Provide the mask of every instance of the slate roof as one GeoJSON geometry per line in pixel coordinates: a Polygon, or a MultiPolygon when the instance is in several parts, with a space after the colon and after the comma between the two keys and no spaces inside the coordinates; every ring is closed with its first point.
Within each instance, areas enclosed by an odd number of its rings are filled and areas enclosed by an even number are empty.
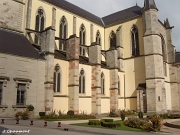
{"type": "Polygon", "coordinates": [[[71,12],[82,17],[87,19],[91,21],[100,25],[103,25],[102,20],[101,22],[101,18],[97,17],[99,16],[94,15],[91,13],[79,7],[64,0],[43,0],[45,1],[56,6],[71,12]]]}
{"type": "Polygon", "coordinates": [[[61,51],[57,50],[56,49],[54,53],[55,57],[55,58],[59,59],[66,60],[66,52],[61,51]]]}
{"type": "Polygon", "coordinates": [[[11,54],[15,55],[20,56],[31,58],[38,59],[44,59],[38,52],[31,44],[25,36],[19,33],[18,33],[3,29],[0,28],[0,52],[3,53],[11,54]]]}
{"type": "Polygon", "coordinates": [[[180,63],[180,52],[176,52],[175,59],[175,63],[180,63]]]}
{"type": "Polygon", "coordinates": [[[122,22],[123,21],[124,21],[138,17],[142,15],[141,10],[142,8],[138,6],[133,6],[133,7],[120,11],[104,17],[102,19],[104,22],[105,26],[111,25],[122,22]]]}
{"type": "Polygon", "coordinates": [[[128,20],[128,19],[132,19],[141,16],[142,14],[141,12],[142,8],[138,6],[134,6],[130,8],[123,10],[101,18],[75,5],[64,0],[43,0],[51,4],[63,9],[71,12],[93,22],[102,26],[113,25],[113,24],[128,20]]]}

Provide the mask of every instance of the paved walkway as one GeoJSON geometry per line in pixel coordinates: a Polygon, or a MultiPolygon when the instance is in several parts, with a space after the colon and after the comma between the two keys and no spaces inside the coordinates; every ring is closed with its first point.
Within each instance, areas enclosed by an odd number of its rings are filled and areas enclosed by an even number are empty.
{"type": "MultiPolygon", "coordinates": [[[[143,135],[149,135],[153,133],[136,132],[122,131],[118,130],[104,129],[103,130],[100,128],[93,128],[85,127],[70,125],[68,124],[83,123],[88,122],[88,120],[83,120],[65,121],[61,121],[61,127],[56,127],[58,126],[58,122],[47,122],[47,127],[44,127],[44,121],[42,120],[35,120],[33,121],[33,125],[30,125],[30,121],[28,120],[20,120],[18,125],[17,123],[16,125],[16,120],[14,119],[6,119],[5,117],[4,124],[1,124],[1,120],[0,122],[0,126],[3,127],[3,125],[15,126],[27,127],[27,130],[29,126],[30,128],[34,127],[44,129],[44,128],[48,129],[52,129],[63,130],[66,128],[70,131],[82,133],[100,134],[111,135],[136,135],[134,134],[143,135]]],[[[180,129],[169,128],[164,126],[162,129],[163,132],[159,133],[160,134],[166,134],[168,133],[176,135],[180,135],[180,129]]],[[[166,120],[164,121],[170,122],[174,121],[172,120],[166,120]]],[[[114,118],[114,119],[119,120],[118,118],[114,118]]]]}
{"type": "MultiPolygon", "coordinates": [[[[167,132],[176,134],[180,134],[180,129],[167,127],[168,126],[163,126],[161,130],[164,132],[167,132]]],[[[180,119],[165,119],[164,122],[165,124],[165,122],[172,123],[180,121],[180,119]]]]}

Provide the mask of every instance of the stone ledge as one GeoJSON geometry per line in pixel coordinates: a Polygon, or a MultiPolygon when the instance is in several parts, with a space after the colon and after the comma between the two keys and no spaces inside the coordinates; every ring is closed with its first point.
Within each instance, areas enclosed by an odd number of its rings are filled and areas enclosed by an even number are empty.
{"type": "Polygon", "coordinates": [[[14,82],[15,81],[28,82],[32,83],[32,80],[31,79],[21,78],[13,78],[14,82]]]}
{"type": "Polygon", "coordinates": [[[27,105],[12,105],[12,108],[27,108],[27,105]]]}
{"type": "Polygon", "coordinates": [[[90,96],[79,96],[79,98],[93,98],[90,96]]]}
{"type": "Polygon", "coordinates": [[[67,95],[56,95],[55,93],[54,97],[70,97],[67,95]]]}
{"type": "Polygon", "coordinates": [[[5,80],[10,81],[10,78],[5,76],[0,76],[0,80],[5,80]]]}
{"type": "Polygon", "coordinates": [[[0,108],[8,108],[8,106],[6,105],[0,105],[0,108]]]}

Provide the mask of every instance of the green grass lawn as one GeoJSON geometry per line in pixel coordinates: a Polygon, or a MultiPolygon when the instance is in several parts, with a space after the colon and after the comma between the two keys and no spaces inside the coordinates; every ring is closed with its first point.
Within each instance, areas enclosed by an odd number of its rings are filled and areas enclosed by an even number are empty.
{"type": "MultiPolygon", "coordinates": [[[[132,128],[124,125],[123,121],[120,121],[121,125],[121,127],[117,128],[108,128],[108,129],[119,130],[131,131],[142,132],[149,132],[141,129],[133,128],[132,128]]],[[[70,125],[82,126],[87,127],[98,128],[102,128],[107,129],[107,128],[108,127],[103,127],[99,125],[88,125],[88,123],[81,123],[77,124],[72,124],[70,125]]]]}

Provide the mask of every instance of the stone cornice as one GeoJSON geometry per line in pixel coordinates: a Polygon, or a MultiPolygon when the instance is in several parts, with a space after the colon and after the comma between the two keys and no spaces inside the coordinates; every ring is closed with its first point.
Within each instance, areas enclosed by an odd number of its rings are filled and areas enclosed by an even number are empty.
{"type": "Polygon", "coordinates": [[[29,82],[32,83],[32,80],[31,79],[23,78],[19,78],[17,77],[12,79],[15,81],[25,82],[29,82]]]}
{"type": "Polygon", "coordinates": [[[5,80],[10,81],[10,78],[5,76],[0,76],[0,80],[5,80]]]}
{"type": "Polygon", "coordinates": [[[43,84],[53,84],[55,83],[51,81],[47,81],[43,84]]]}
{"type": "Polygon", "coordinates": [[[68,87],[72,87],[79,86],[79,84],[69,84],[68,87]]]}
{"type": "Polygon", "coordinates": [[[146,78],[146,80],[150,80],[159,79],[164,79],[162,80],[166,79],[162,77],[154,77],[152,78],[146,78]]]}

